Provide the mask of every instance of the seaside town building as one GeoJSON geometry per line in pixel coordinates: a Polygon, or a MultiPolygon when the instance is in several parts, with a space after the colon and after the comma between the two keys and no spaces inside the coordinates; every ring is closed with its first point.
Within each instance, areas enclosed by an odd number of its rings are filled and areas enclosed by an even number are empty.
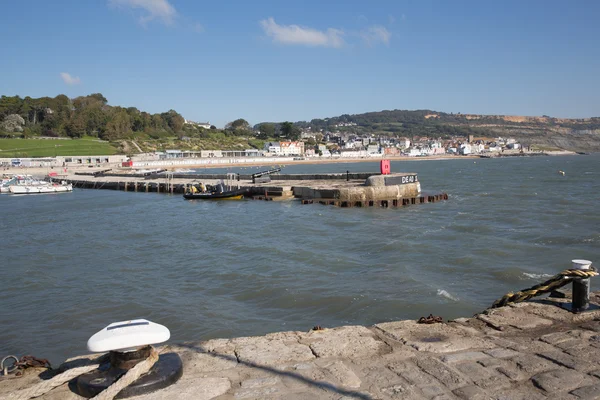
{"type": "Polygon", "coordinates": [[[304,155],[305,151],[304,146],[304,142],[300,141],[284,141],[280,142],[269,142],[265,143],[264,147],[264,151],[270,154],[277,155],[287,156],[288,155],[304,155]]]}

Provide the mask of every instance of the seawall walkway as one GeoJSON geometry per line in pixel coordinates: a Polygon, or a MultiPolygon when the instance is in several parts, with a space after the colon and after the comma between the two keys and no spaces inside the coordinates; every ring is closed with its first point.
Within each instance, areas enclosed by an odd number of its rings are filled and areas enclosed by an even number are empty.
{"type": "MultiPolygon", "coordinates": [[[[168,346],[163,351],[179,352],[184,364],[184,374],[177,383],[165,389],[131,399],[194,399],[198,400],[269,399],[437,399],[595,399],[600,398],[600,291],[591,294],[591,310],[575,315],[560,305],[570,303],[569,298],[551,298],[488,310],[471,318],[464,318],[445,323],[421,324],[411,320],[383,323],[371,327],[347,326],[331,329],[273,333],[264,336],[209,340],[168,346]]],[[[0,382],[0,399],[13,391],[39,381],[39,371],[28,370],[25,377],[0,382]]],[[[64,385],[39,398],[44,399],[79,399],[64,385]]]]}

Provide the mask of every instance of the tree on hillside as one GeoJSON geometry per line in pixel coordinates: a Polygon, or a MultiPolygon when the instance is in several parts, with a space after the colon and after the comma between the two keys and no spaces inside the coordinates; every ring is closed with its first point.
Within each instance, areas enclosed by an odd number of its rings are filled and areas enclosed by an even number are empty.
{"type": "Polygon", "coordinates": [[[0,131],[9,132],[24,132],[22,127],[25,123],[24,119],[18,114],[11,114],[6,116],[0,125],[0,131]]]}
{"type": "Polygon", "coordinates": [[[259,133],[258,138],[264,140],[268,139],[270,137],[274,137],[275,133],[275,125],[271,123],[260,123],[258,129],[259,127],[259,133]]]}
{"type": "Polygon", "coordinates": [[[18,96],[6,96],[2,95],[0,99],[0,120],[3,120],[7,116],[13,114],[19,114],[23,103],[23,100],[18,96]]]}
{"type": "Polygon", "coordinates": [[[281,132],[282,136],[283,136],[290,140],[298,140],[300,137],[300,130],[298,127],[294,126],[294,124],[288,121],[282,123],[281,128],[281,132]]]}
{"type": "Polygon", "coordinates": [[[125,110],[119,107],[117,107],[114,111],[112,116],[108,122],[106,126],[106,131],[102,133],[102,139],[111,141],[118,140],[122,139],[130,135],[131,131],[131,121],[129,116],[125,110]]]}
{"type": "Polygon", "coordinates": [[[83,116],[80,114],[69,121],[65,126],[65,131],[68,136],[74,138],[80,138],[86,134],[86,122],[83,116]]]}
{"type": "Polygon", "coordinates": [[[250,130],[250,124],[245,119],[241,118],[240,118],[226,124],[225,129],[228,130],[250,130]]]}
{"type": "Polygon", "coordinates": [[[160,114],[163,120],[167,125],[174,132],[180,132],[183,127],[185,120],[180,114],[173,110],[169,110],[168,112],[160,114]]]}

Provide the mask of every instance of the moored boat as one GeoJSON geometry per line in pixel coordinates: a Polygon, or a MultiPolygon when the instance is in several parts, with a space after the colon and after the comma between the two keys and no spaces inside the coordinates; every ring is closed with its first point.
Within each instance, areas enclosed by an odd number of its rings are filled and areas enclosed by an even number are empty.
{"type": "Polygon", "coordinates": [[[35,179],[29,175],[16,175],[11,179],[2,183],[0,186],[0,193],[13,194],[35,194],[46,193],[69,192],[73,190],[72,185],[65,182],[56,183],[35,179]]]}
{"type": "Polygon", "coordinates": [[[194,193],[190,192],[187,192],[183,194],[184,199],[192,200],[196,199],[209,200],[239,200],[243,198],[245,194],[248,194],[248,189],[236,189],[228,191],[220,192],[198,192],[194,193]]]}
{"type": "Polygon", "coordinates": [[[11,178],[7,179],[3,179],[2,184],[0,184],[0,193],[11,193],[11,187],[16,186],[33,186],[42,185],[48,182],[46,182],[35,179],[30,175],[15,175],[11,178]]]}
{"type": "Polygon", "coordinates": [[[9,187],[9,193],[14,194],[41,194],[48,193],[71,192],[73,189],[72,185],[65,182],[57,183],[45,182],[41,184],[29,185],[13,185],[9,187]]]}
{"type": "Polygon", "coordinates": [[[191,185],[190,190],[184,193],[183,198],[189,200],[199,199],[202,200],[241,200],[245,195],[250,193],[248,188],[241,188],[230,185],[226,185],[222,182],[214,186],[204,186],[203,184],[191,185]]]}

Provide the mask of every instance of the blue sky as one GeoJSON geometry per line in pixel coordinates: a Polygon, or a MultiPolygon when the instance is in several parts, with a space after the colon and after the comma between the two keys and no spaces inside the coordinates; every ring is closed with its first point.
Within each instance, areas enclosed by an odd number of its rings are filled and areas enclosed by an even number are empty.
{"type": "Polygon", "coordinates": [[[600,116],[600,1],[446,1],[356,0],[300,1],[100,0],[44,1],[22,0],[4,2],[0,20],[3,53],[0,59],[0,94],[38,97],[65,94],[71,97],[98,92],[103,93],[111,105],[134,106],[153,113],[174,109],[190,120],[209,121],[219,127],[241,116],[253,124],[264,121],[294,121],[388,109],[429,109],[448,112],[575,117],[600,116]]]}

